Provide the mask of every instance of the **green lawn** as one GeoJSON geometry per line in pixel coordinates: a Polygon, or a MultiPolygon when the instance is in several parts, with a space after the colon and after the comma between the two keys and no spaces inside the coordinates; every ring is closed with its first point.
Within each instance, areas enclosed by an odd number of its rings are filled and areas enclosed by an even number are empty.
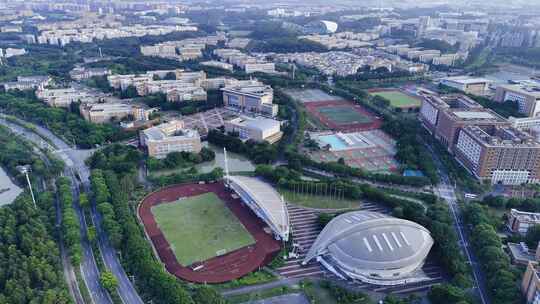
{"type": "Polygon", "coordinates": [[[374,92],[370,94],[381,97],[387,99],[390,103],[392,107],[397,108],[417,107],[421,106],[421,101],[406,94],[398,91],[382,91],[378,92],[374,92]]]}
{"type": "Polygon", "coordinates": [[[357,111],[353,108],[348,106],[328,106],[326,107],[321,107],[317,109],[320,113],[328,119],[337,124],[365,123],[369,123],[373,121],[372,118],[357,111]]]}
{"type": "Polygon", "coordinates": [[[165,203],[152,207],[152,212],[158,225],[175,253],[177,259],[181,265],[187,266],[199,261],[203,261],[216,256],[219,251],[229,252],[256,243],[251,235],[219,198],[213,193],[206,193],[201,195],[188,198],[171,203],[165,203]]]}
{"type": "Polygon", "coordinates": [[[360,201],[356,201],[345,199],[331,199],[330,196],[318,195],[313,195],[301,194],[295,193],[289,190],[279,189],[279,191],[284,197],[286,201],[292,204],[298,205],[311,208],[324,209],[337,209],[358,208],[360,205],[360,201]]]}

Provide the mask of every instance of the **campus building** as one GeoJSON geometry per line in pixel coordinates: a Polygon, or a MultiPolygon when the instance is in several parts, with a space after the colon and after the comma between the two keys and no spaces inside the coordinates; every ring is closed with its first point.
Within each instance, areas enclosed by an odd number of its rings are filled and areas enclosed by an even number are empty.
{"type": "Polygon", "coordinates": [[[250,81],[250,84],[245,83],[231,86],[227,86],[221,89],[223,93],[223,101],[225,106],[236,110],[240,112],[255,113],[259,113],[267,116],[274,117],[278,114],[278,105],[272,103],[273,101],[273,89],[269,86],[256,81],[250,81]]]}
{"type": "Polygon", "coordinates": [[[81,104],[79,108],[81,115],[88,121],[95,123],[105,123],[115,121],[119,121],[127,118],[134,121],[148,121],[150,113],[155,112],[156,108],[149,109],[143,106],[120,103],[116,102],[117,103],[105,103],[85,104],[81,104]]]}
{"type": "Polygon", "coordinates": [[[240,116],[242,117],[235,118],[225,122],[224,126],[226,132],[238,133],[240,139],[245,140],[253,140],[259,142],[265,141],[270,143],[274,143],[280,140],[284,133],[280,131],[281,123],[277,120],[261,117],[256,117],[240,116]]]}
{"type": "Polygon", "coordinates": [[[497,87],[494,99],[497,102],[516,102],[518,106],[519,112],[530,117],[536,117],[540,111],[540,85],[537,83],[521,83],[523,84],[511,85],[501,85],[497,87]]]}
{"type": "Polygon", "coordinates": [[[17,81],[9,82],[5,82],[0,84],[4,89],[6,91],[19,89],[17,90],[23,90],[42,89],[46,86],[50,84],[51,80],[50,76],[18,76],[17,81]]]}
{"type": "Polygon", "coordinates": [[[302,263],[305,265],[315,258],[326,268],[340,278],[358,280],[375,285],[396,285],[413,282],[417,282],[427,279],[421,272],[421,268],[434,242],[428,230],[417,223],[388,216],[380,213],[365,211],[354,211],[339,215],[327,224],[312,245],[302,263]]]}
{"type": "Polygon", "coordinates": [[[87,91],[74,88],[70,87],[71,88],[51,89],[41,89],[36,91],[36,95],[38,99],[43,100],[47,104],[52,107],[69,107],[73,102],[90,103],[95,103],[103,99],[105,97],[91,93],[87,91]]]}
{"type": "Polygon", "coordinates": [[[522,293],[526,300],[526,304],[540,304],[540,270],[539,266],[531,262],[527,266],[526,272],[524,273],[521,285],[521,289],[522,293]]]}
{"type": "Polygon", "coordinates": [[[420,111],[420,119],[425,128],[437,139],[443,144],[450,153],[453,153],[455,144],[457,141],[460,130],[466,126],[510,126],[508,121],[490,109],[486,109],[473,100],[463,95],[456,95],[438,96],[430,94],[426,94],[423,99],[422,105],[420,111]]]}
{"type": "Polygon", "coordinates": [[[111,70],[107,68],[98,68],[77,67],[72,70],[69,72],[71,78],[78,81],[89,79],[92,77],[101,76],[106,76],[111,74],[111,70]]]}
{"type": "Polygon", "coordinates": [[[457,159],[469,172],[479,179],[489,181],[493,184],[518,185],[525,183],[534,183],[538,182],[540,173],[540,144],[529,134],[510,127],[478,126],[466,126],[460,130],[454,151],[457,159]]]}
{"type": "Polygon", "coordinates": [[[166,123],[141,131],[139,140],[141,146],[145,147],[149,156],[160,159],[165,158],[170,152],[188,152],[199,153],[202,148],[201,142],[199,134],[196,130],[188,129],[184,129],[184,121],[177,120],[166,123]]]}
{"type": "Polygon", "coordinates": [[[457,76],[444,78],[439,82],[443,85],[456,89],[468,94],[478,95],[480,96],[485,95],[488,90],[488,88],[490,81],[486,79],[480,78],[474,78],[466,76],[457,76]]]}
{"type": "Polygon", "coordinates": [[[507,216],[507,225],[508,229],[512,232],[522,234],[520,235],[525,235],[528,229],[533,226],[540,224],[540,213],[537,213],[521,211],[515,209],[511,209],[507,216]]]}

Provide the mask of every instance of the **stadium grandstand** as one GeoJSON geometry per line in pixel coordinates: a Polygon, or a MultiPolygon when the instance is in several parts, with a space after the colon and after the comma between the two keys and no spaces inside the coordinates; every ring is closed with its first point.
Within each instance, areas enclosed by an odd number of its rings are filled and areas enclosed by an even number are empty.
{"type": "Polygon", "coordinates": [[[308,252],[302,263],[304,266],[313,259],[317,260],[327,269],[342,279],[358,280],[375,285],[397,285],[422,281],[427,279],[421,268],[434,242],[428,230],[420,225],[413,222],[388,216],[380,213],[364,211],[353,211],[338,216],[328,223],[319,235],[308,252]]]}
{"type": "Polygon", "coordinates": [[[230,176],[227,174],[226,179],[226,185],[235,192],[250,209],[270,227],[276,239],[284,241],[288,241],[289,237],[290,229],[289,217],[285,203],[281,195],[270,185],[256,178],[244,176],[230,176]]]}

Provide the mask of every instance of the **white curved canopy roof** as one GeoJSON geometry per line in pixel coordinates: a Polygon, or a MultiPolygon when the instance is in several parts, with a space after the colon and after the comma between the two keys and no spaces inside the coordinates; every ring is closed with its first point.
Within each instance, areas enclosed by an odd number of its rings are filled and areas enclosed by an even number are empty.
{"type": "Polygon", "coordinates": [[[241,188],[244,192],[248,194],[251,198],[264,213],[270,222],[266,223],[284,240],[288,240],[289,232],[289,218],[286,205],[280,194],[270,185],[254,177],[240,176],[228,176],[229,182],[241,188]]]}
{"type": "Polygon", "coordinates": [[[327,254],[349,269],[379,270],[405,268],[421,264],[428,254],[434,242],[428,230],[417,223],[384,215],[379,213],[364,211],[355,211],[343,214],[335,218],[323,229],[310,249],[303,262],[306,263],[317,256],[327,254]]]}
{"type": "Polygon", "coordinates": [[[332,21],[322,20],[321,22],[325,25],[326,29],[329,33],[335,33],[337,31],[338,25],[337,23],[332,21]]]}

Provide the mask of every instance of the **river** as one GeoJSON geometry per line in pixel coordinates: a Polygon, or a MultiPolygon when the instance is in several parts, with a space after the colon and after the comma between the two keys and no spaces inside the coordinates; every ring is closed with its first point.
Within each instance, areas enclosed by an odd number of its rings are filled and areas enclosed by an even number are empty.
{"type": "Polygon", "coordinates": [[[0,206],[3,206],[12,203],[15,199],[23,190],[12,182],[12,181],[6,173],[3,168],[0,167],[0,206]],[[10,190],[3,191],[8,188],[10,190]]]}

